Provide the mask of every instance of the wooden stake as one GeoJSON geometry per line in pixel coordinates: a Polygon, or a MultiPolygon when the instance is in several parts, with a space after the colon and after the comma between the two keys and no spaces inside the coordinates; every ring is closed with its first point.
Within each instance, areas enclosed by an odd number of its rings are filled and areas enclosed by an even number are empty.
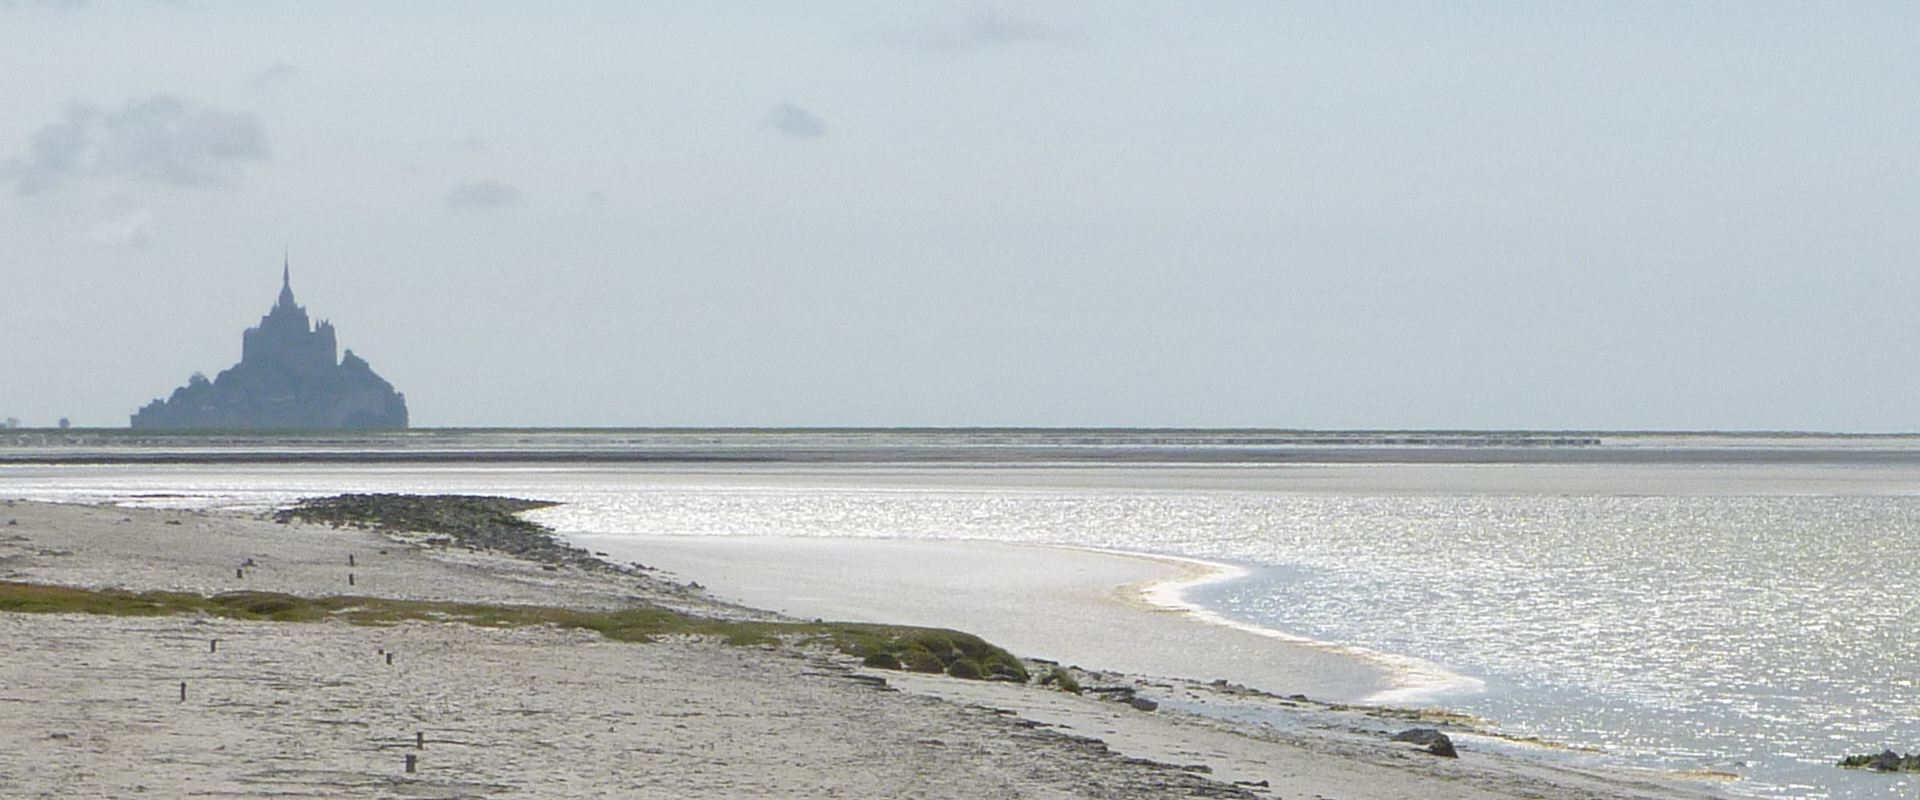
{"type": "Polygon", "coordinates": [[[355,585],[355,577],[354,573],[349,572],[347,578],[348,576],[348,582],[350,586],[355,585]]]}
{"type": "Polygon", "coordinates": [[[416,749],[424,749],[424,732],[416,732],[416,749]]]}
{"type": "Polygon", "coordinates": [[[209,652],[212,653],[217,652],[218,643],[219,639],[211,639],[209,652]]]}
{"type": "Polygon", "coordinates": [[[236,568],[236,578],[244,579],[244,568],[236,568]]]}
{"type": "Polygon", "coordinates": [[[187,683],[183,681],[179,685],[179,696],[181,702],[185,702],[187,698],[187,683]]]}
{"type": "Polygon", "coordinates": [[[355,566],[355,559],[354,555],[350,553],[348,556],[348,563],[350,567],[355,566]]]}
{"type": "Polygon", "coordinates": [[[413,754],[407,754],[405,757],[405,772],[410,773],[415,773],[417,764],[417,756],[413,754]]]}
{"type": "Polygon", "coordinates": [[[393,653],[387,652],[385,655],[385,660],[387,665],[391,665],[393,662],[393,653]]]}

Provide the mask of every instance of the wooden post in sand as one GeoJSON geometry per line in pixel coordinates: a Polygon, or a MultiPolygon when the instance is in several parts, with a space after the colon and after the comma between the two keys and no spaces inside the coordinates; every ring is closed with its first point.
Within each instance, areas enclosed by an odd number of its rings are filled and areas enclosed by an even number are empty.
{"type": "Polygon", "coordinates": [[[209,652],[212,653],[217,652],[218,639],[210,639],[210,647],[209,652]]]}
{"type": "Polygon", "coordinates": [[[417,755],[411,754],[405,755],[405,772],[410,773],[415,773],[417,765],[417,755]]]}
{"type": "Polygon", "coordinates": [[[416,731],[416,749],[424,749],[424,733],[416,731]]]}
{"type": "Polygon", "coordinates": [[[386,652],[384,655],[386,664],[390,666],[393,662],[393,652],[386,652]]]}
{"type": "Polygon", "coordinates": [[[348,556],[348,565],[351,567],[355,566],[355,556],[351,552],[348,556]]]}
{"type": "Polygon", "coordinates": [[[183,681],[179,684],[179,696],[180,702],[185,702],[187,698],[187,683],[183,681]]]}
{"type": "Polygon", "coordinates": [[[236,579],[244,579],[244,568],[236,568],[236,579]]]}
{"type": "Polygon", "coordinates": [[[355,585],[355,577],[354,573],[349,572],[347,576],[349,585],[351,586],[355,585]]]}

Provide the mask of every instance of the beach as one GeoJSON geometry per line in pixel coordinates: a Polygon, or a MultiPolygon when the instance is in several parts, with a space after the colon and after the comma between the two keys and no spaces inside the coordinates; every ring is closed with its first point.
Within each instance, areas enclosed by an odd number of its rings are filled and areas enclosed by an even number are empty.
{"type": "Polygon", "coordinates": [[[837,539],[769,536],[573,536],[573,541],[622,561],[635,559],[702,583],[717,596],[799,617],[951,627],[975,633],[1023,655],[1148,676],[1190,676],[1225,680],[1277,694],[1302,694],[1332,702],[1366,702],[1449,681],[1437,668],[1416,672],[1404,661],[1354,649],[1209,622],[1179,601],[1179,587],[1235,576],[1234,568],[1200,561],[1069,548],[960,540],[837,539]]]}
{"type": "MultiPolygon", "coordinates": [[[[924,797],[1694,797],[1709,790],[1645,773],[1588,769],[1474,745],[1474,732],[1460,729],[1461,758],[1444,760],[1388,738],[1390,729],[1447,722],[1329,705],[1218,685],[1122,673],[1107,665],[1080,664],[1088,693],[862,668],[847,654],[797,646],[741,646],[682,636],[635,644],[553,627],[490,628],[453,622],[408,621],[382,627],[326,622],[249,622],[197,616],[139,617],[0,613],[0,701],[9,723],[0,730],[0,795],[25,797],[160,796],[590,797],[885,796],[924,797]],[[1179,709],[1222,701],[1265,707],[1277,723],[1236,724],[1179,709]],[[1159,697],[1156,711],[1120,700],[1159,697]]],[[[702,576],[564,568],[429,544],[423,537],[301,523],[279,524],[261,515],[16,502],[0,512],[0,580],[81,587],[214,593],[239,590],[595,608],[654,604],[737,619],[764,615],[687,586],[702,576]]]]}

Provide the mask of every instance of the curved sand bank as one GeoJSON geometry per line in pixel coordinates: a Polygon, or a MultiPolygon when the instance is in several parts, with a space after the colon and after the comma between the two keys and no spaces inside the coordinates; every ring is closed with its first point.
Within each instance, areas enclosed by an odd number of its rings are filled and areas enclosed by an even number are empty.
{"type": "Polygon", "coordinates": [[[636,561],[702,582],[715,596],[799,617],[936,626],[970,631],[1022,655],[1129,673],[1208,680],[1221,679],[1278,694],[1302,693],[1318,699],[1343,702],[1415,699],[1412,692],[1459,686],[1459,679],[1437,668],[1233,622],[1183,601],[1183,590],[1241,574],[1234,568],[1201,561],[1082,549],[955,540],[571,535],[570,540],[619,562],[636,561]]]}
{"type": "Polygon", "coordinates": [[[1361,702],[1386,705],[1417,706],[1450,697],[1484,691],[1484,681],[1446,669],[1439,664],[1407,656],[1385,653],[1357,646],[1326,642],[1231,618],[1189,600],[1187,593],[1196,587],[1246,577],[1247,570],[1236,566],[1188,558],[1108,551],[1089,550],[1186,566],[1181,576],[1125,589],[1138,589],[1137,596],[1155,609],[1178,612],[1197,622],[1239,630],[1292,647],[1304,647],[1334,653],[1386,671],[1388,685],[1362,698],[1361,702]]]}

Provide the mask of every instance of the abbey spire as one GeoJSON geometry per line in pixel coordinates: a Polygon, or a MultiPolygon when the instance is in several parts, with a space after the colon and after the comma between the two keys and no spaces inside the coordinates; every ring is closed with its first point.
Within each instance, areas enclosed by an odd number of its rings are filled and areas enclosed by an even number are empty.
{"type": "Polygon", "coordinates": [[[290,285],[290,263],[288,257],[283,254],[283,285],[279,295],[277,306],[282,307],[292,307],[296,304],[290,285]]]}

